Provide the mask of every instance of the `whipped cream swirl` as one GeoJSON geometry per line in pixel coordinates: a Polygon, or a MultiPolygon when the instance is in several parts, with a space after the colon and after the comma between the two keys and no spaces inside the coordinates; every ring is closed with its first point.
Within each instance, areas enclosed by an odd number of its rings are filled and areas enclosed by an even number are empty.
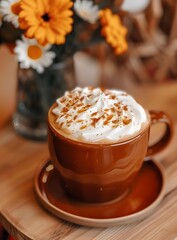
{"type": "Polygon", "coordinates": [[[123,91],[117,90],[112,90],[97,88],[86,87],[84,88],[76,87],[74,90],[65,92],[64,96],[57,99],[57,107],[54,108],[52,112],[57,116],[56,125],[58,130],[62,132],[72,139],[83,142],[97,143],[98,142],[104,143],[121,141],[132,135],[136,134],[141,128],[143,123],[147,123],[147,115],[145,111],[142,106],[137,103],[134,98],[123,91]]]}

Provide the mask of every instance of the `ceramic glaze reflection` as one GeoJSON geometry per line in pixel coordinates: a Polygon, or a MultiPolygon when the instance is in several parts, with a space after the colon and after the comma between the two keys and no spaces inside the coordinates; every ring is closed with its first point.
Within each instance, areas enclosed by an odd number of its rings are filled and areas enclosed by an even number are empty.
{"type": "MultiPolygon", "coordinates": [[[[51,159],[55,169],[57,170],[61,185],[69,197],[85,202],[94,203],[99,203],[108,202],[116,199],[120,199],[125,197],[132,185],[143,164],[144,159],[147,155],[156,153],[162,150],[169,142],[172,135],[171,120],[164,112],[158,111],[151,111],[147,112],[146,110],[140,111],[136,116],[142,115],[137,119],[142,119],[139,130],[120,141],[105,141],[107,142],[94,141],[94,133],[93,136],[93,141],[87,142],[81,139],[72,138],[56,127],[56,115],[53,111],[58,110],[56,102],[50,109],[48,115],[48,143],[51,159]],[[165,124],[166,128],[163,136],[153,146],[149,146],[149,134],[151,125],[160,122],[165,124]]],[[[130,118],[132,123],[134,116],[133,107],[124,103],[129,101],[129,94],[119,94],[127,100],[119,102],[121,116],[119,120],[122,124],[125,114],[130,118]],[[128,108],[130,111],[130,117],[127,113],[128,108]]],[[[108,97],[113,96],[113,104],[116,99],[115,94],[107,90],[96,89],[97,102],[101,101],[102,111],[104,108],[108,108],[109,102],[105,104],[103,100],[103,96],[100,97],[100,92],[104,94],[108,97]]],[[[72,102],[67,102],[65,97],[60,99],[59,106],[61,103],[61,109],[66,110],[62,114],[61,119],[65,115],[65,119],[69,118],[69,104],[71,107],[74,102],[71,95],[67,97],[72,99],[72,102]],[[65,107],[62,105],[65,101],[65,107]]],[[[91,95],[85,100],[89,100],[91,106],[95,105],[95,96],[91,95]]],[[[108,119],[106,126],[112,127],[111,119],[108,119]]],[[[82,111],[84,107],[83,104],[79,103],[82,111]]],[[[79,100],[78,93],[74,92],[72,93],[76,95],[79,100]]],[[[84,101],[85,98],[82,96],[80,101],[84,101]]],[[[72,114],[74,115],[73,119],[78,115],[72,114]]]]}
{"type": "Polygon", "coordinates": [[[52,163],[50,161],[41,166],[35,183],[35,188],[39,199],[48,210],[63,219],[79,224],[94,227],[107,227],[122,224],[134,223],[143,219],[152,213],[164,196],[165,184],[165,177],[163,169],[160,165],[152,161],[145,162],[142,167],[134,183],[132,184],[131,189],[124,198],[104,203],[98,204],[78,202],[73,199],[69,198],[61,186],[58,172],[53,167],[52,163]],[[58,186],[58,191],[56,191],[56,186],[58,186]]]}
{"type": "Polygon", "coordinates": [[[79,200],[90,202],[103,202],[112,200],[123,195],[127,190],[133,181],[142,165],[144,157],[145,157],[147,150],[149,135],[149,127],[137,137],[126,142],[114,144],[90,144],[73,141],[57,134],[57,132],[49,126],[48,140],[50,153],[53,162],[56,169],[58,170],[62,185],[67,193],[71,196],[79,200]]]}

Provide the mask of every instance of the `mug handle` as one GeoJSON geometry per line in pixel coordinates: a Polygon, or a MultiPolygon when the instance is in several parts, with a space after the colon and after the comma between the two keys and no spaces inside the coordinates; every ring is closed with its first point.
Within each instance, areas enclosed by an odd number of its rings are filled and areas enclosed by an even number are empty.
{"type": "Polygon", "coordinates": [[[146,158],[151,156],[154,155],[159,152],[167,146],[171,139],[173,134],[173,126],[172,121],[168,115],[162,111],[151,110],[149,111],[151,118],[151,125],[160,123],[164,123],[165,125],[165,131],[162,137],[154,144],[148,147],[146,158]]]}

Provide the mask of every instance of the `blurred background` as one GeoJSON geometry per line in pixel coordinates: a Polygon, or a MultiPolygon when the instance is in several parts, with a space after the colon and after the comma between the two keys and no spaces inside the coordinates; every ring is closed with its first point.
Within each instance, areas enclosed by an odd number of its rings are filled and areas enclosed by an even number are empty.
{"type": "MultiPolygon", "coordinates": [[[[95,86],[101,86],[111,88],[121,88],[133,93],[141,86],[145,86],[161,84],[168,81],[177,81],[177,0],[138,0],[136,4],[129,0],[125,1],[112,1],[119,7],[118,12],[122,20],[128,31],[126,38],[128,43],[128,50],[123,54],[116,56],[108,44],[104,42],[85,47],[82,51],[79,51],[74,54],[74,59],[76,74],[77,85],[82,86],[90,85],[95,86]],[[119,2],[123,2],[121,6],[119,2]]],[[[16,105],[17,80],[17,73],[18,63],[16,58],[4,42],[0,47],[0,79],[1,83],[0,92],[0,107],[1,111],[0,122],[0,126],[3,126],[11,117],[16,105]]],[[[4,37],[4,28],[0,32],[1,39],[4,37]]]]}

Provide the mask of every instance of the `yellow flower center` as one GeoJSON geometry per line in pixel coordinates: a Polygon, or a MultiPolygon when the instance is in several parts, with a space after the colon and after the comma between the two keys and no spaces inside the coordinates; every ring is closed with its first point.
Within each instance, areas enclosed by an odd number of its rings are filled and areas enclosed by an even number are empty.
{"type": "Polygon", "coordinates": [[[19,15],[19,14],[21,10],[20,5],[20,0],[19,2],[15,2],[15,3],[11,5],[11,10],[13,14],[18,15],[19,15]]]}
{"type": "Polygon", "coordinates": [[[31,59],[35,60],[39,59],[42,55],[42,50],[36,45],[30,45],[28,48],[28,55],[31,59]]]}

